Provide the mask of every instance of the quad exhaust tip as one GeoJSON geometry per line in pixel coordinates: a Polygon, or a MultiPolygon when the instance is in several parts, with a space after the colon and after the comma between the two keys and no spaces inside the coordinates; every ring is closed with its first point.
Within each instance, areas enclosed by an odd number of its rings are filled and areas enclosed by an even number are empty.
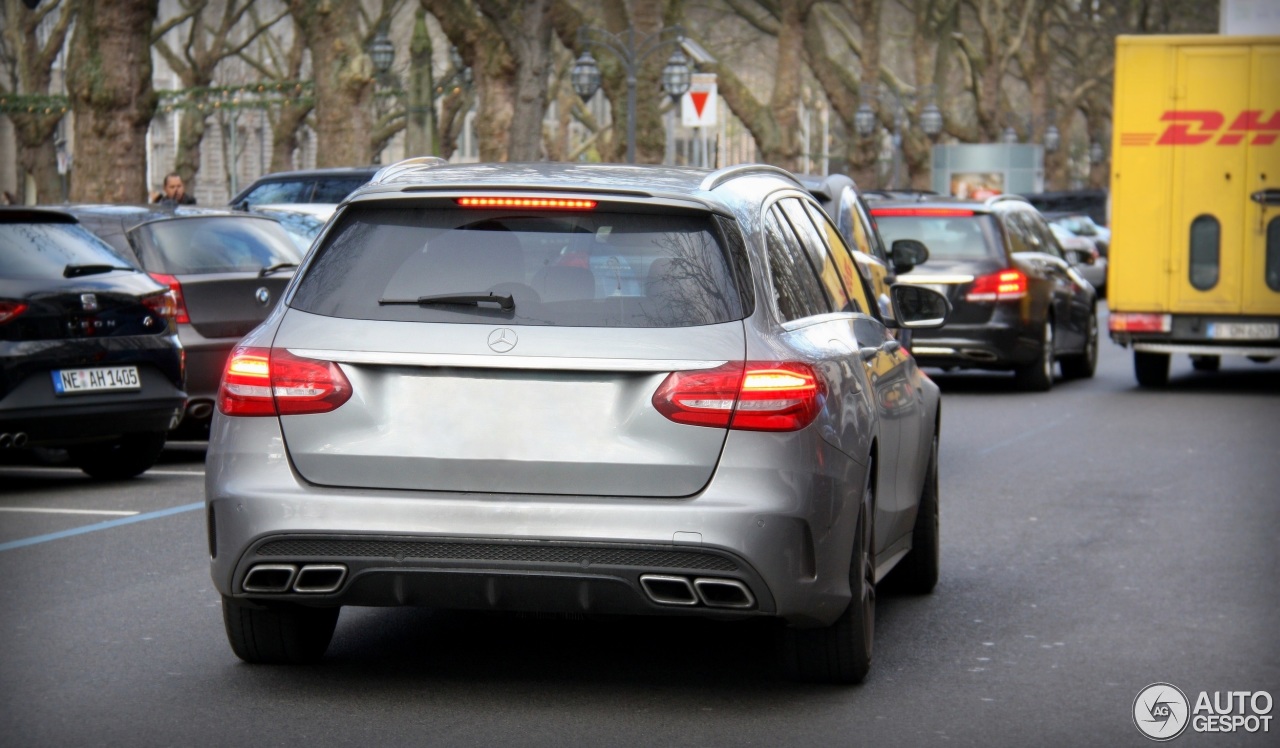
{"type": "Polygon", "coordinates": [[[645,593],[653,602],[663,605],[694,606],[699,604],[715,608],[746,609],[755,608],[756,602],[748,587],[739,580],[723,578],[697,578],[692,580],[678,576],[646,574],[640,576],[640,583],[645,593]]]}
{"type": "Polygon", "coordinates": [[[26,446],[28,442],[28,435],[24,432],[18,432],[16,433],[0,433],[0,449],[16,448],[20,449],[26,446]]]}
{"type": "Polygon", "coordinates": [[[293,564],[259,564],[250,569],[245,578],[242,587],[245,592],[256,593],[280,593],[293,592],[303,594],[321,594],[335,592],[345,580],[348,567],[338,564],[308,564],[300,566],[293,564]]]}

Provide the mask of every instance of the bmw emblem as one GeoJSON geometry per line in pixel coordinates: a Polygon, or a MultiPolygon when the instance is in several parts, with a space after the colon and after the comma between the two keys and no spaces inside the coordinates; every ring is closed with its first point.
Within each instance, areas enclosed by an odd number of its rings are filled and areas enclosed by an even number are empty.
{"type": "Polygon", "coordinates": [[[504,353],[508,352],[514,348],[518,342],[518,338],[514,330],[507,328],[499,328],[492,331],[488,338],[488,345],[490,349],[498,353],[504,353]]]}
{"type": "Polygon", "coordinates": [[[269,290],[265,287],[261,287],[256,290],[255,295],[256,300],[262,305],[267,305],[270,301],[271,296],[269,290]]]}

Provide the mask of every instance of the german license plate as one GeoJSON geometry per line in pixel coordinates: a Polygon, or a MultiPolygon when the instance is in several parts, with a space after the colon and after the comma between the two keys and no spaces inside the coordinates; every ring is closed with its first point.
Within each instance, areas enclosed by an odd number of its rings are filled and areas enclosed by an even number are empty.
{"type": "Polygon", "coordinates": [[[141,388],[137,366],[119,366],[78,369],[65,369],[51,372],[55,392],[59,395],[69,395],[109,391],[135,391],[141,388]]]}
{"type": "Polygon", "coordinates": [[[1274,339],[1280,336],[1280,324],[1271,323],[1216,322],[1218,323],[1210,323],[1207,327],[1209,337],[1218,340],[1259,340],[1274,339]]]}

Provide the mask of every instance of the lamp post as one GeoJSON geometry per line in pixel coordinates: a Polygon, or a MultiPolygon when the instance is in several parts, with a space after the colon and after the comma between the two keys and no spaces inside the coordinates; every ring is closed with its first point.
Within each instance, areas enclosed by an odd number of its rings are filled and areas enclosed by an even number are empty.
{"type": "Polygon", "coordinates": [[[680,48],[683,38],[682,28],[678,26],[666,27],[650,35],[639,34],[631,28],[619,36],[597,27],[583,26],[579,31],[579,42],[586,49],[573,66],[570,76],[575,91],[586,103],[600,87],[601,78],[599,66],[589,48],[603,48],[612,52],[622,64],[626,75],[627,93],[627,163],[635,163],[636,94],[637,76],[640,65],[653,54],[668,47],[675,48],[662,72],[663,89],[673,98],[678,98],[690,89],[691,69],[688,59],[680,48]]]}
{"type": "MultiPolygon", "coordinates": [[[[893,108],[892,131],[893,161],[891,177],[891,187],[899,185],[899,175],[902,157],[903,132],[910,124],[908,110],[903,95],[893,88],[886,86],[880,86],[871,100],[881,103],[889,102],[893,108]]],[[[942,131],[944,125],[943,114],[931,99],[922,109],[918,118],[921,130],[931,139],[937,137],[942,131]]],[[[854,116],[854,128],[860,136],[867,137],[873,134],[879,121],[878,114],[868,101],[864,100],[859,106],[854,116]]],[[[904,97],[908,100],[914,99],[914,95],[909,94],[904,97]]]]}

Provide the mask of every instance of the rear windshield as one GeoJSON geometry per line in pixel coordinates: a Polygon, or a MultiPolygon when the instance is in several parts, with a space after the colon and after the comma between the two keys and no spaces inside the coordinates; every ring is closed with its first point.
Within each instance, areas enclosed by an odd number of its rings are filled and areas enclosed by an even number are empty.
{"type": "Polygon", "coordinates": [[[893,242],[899,239],[915,239],[923,242],[928,249],[930,260],[975,260],[1004,257],[1003,245],[996,230],[994,217],[984,214],[976,214],[971,216],[876,216],[876,222],[885,244],[891,247],[893,242]]]}
{"type": "Polygon", "coordinates": [[[143,252],[143,256],[150,271],[177,275],[256,271],[282,264],[298,264],[303,253],[279,224],[272,219],[241,216],[208,216],[156,221],[139,226],[129,232],[143,252]]]}
{"type": "Polygon", "coordinates": [[[136,262],[123,256],[80,225],[72,223],[0,223],[0,278],[13,279],[44,279],[68,277],[68,267],[101,266],[137,268],[136,262]]]}
{"type": "Polygon", "coordinates": [[[300,281],[290,306],[310,313],[350,319],[491,324],[497,320],[529,325],[653,328],[709,325],[743,318],[745,306],[734,279],[733,266],[720,240],[715,221],[708,214],[651,214],[632,212],[521,212],[461,209],[451,206],[425,210],[421,202],[350,207],[329,233],[300,281]],[[507,310],[497,303],[417,303],[422,298],[489,294],[511,298],[507,310]]]}

